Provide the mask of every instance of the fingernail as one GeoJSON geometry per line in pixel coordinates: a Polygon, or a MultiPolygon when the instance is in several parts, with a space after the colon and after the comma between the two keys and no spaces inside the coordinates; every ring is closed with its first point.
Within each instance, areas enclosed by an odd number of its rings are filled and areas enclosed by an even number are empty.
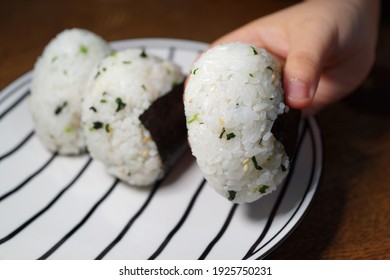
{"type": "Polygon", "coordinates": [[[295,100],[300,99],[311,99],[313,95],[310,88],[308,86],[301,82],[295,80],[291,80],[287,85],[287,89],[286,90],[288,98],[291,99],[295,100]]]}

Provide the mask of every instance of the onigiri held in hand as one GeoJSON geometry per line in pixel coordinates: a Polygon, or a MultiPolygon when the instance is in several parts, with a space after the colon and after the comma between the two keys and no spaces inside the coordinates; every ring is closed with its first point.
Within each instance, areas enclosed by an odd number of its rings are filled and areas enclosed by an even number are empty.
{"type": "Polygon", "coordinates": [[[185,91],[184,104],[190,145],[194,156],[209,185],[226,198],[235,203],[242,203],[253,202],[261,197],[274,191],[287,175],[290,165],[290,159],[283,144],[277,140],[272,130],[275,121],[289,110],[285,104],[281,80],[281,66],[265,50],[244,43],[236,42],[215,46],[204,53],[193,65],[185,91]]]}

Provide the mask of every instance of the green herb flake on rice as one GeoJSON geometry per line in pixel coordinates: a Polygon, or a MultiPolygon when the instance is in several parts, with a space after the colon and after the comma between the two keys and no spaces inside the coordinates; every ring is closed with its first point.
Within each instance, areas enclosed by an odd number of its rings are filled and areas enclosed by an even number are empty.
{"type": "Polygon", "coordinates": [[[80,45],[79,49],[80,53],[84,54],[82,55],[87,55],[88,53],[88,48],[84,45],[80,45]]]}
{"type": "Polygon", "coordinates": [[[119,96],[115,101],[117,104],[116,112],[117,112],[123,109],[124,107],[125,109],[126,104],[126,102],[125,104],[119,96]]]}
{"type": "Polygon", "coordinates": [[[237,192],[235,191],[228,191],[228,199],[229,201],[233,201],[235,199],[237,192]]]}

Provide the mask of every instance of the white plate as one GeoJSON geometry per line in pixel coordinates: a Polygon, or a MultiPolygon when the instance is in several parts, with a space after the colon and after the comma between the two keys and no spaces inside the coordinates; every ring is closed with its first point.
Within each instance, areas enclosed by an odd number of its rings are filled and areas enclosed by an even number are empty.
{"type": "MultiPolygon", "coordinates": [[[[234,205],[207,186],[191,154],[187,153],[160,185],[144,189],[133,188],[119,182],[105,173],[103,166],[86,155],[75,157],[56,156],[46,151],[35,135],[27,104],[31,75],[29,71],[0,92],[0,259],[186,259],[256,259],[263,258],[286,238],[304,216],[316,191],[322,169],[322,145],[319,129],[315,120],[311,118],[303,122],[296,160],[286,182],[275,192],[251,204],[243,205],[234,205]]],[[[184,73],[188,73],[192,62],[207,45],[203,43],[169,39],[140,39],[112,42],[112,48],[144,47],[148,53],[171,59],[183,68],[184,73]]]]}

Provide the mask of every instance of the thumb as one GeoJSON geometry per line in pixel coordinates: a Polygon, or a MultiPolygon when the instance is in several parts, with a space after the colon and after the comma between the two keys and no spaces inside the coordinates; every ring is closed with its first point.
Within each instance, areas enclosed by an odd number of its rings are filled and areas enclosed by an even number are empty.
{"type": "Polygon", "coordinates": [[[327,25],[326,22],[316,19],[303,22],[300,24],[292,26],[289,32],[289,50],[284,69],[283,83],[286,95],[286,101],[289,106],[297,109],[301,109],[309,106],[313,100],[324,65],[332,52],[337,42],[337,31],[331,24],[327,25]]]}

